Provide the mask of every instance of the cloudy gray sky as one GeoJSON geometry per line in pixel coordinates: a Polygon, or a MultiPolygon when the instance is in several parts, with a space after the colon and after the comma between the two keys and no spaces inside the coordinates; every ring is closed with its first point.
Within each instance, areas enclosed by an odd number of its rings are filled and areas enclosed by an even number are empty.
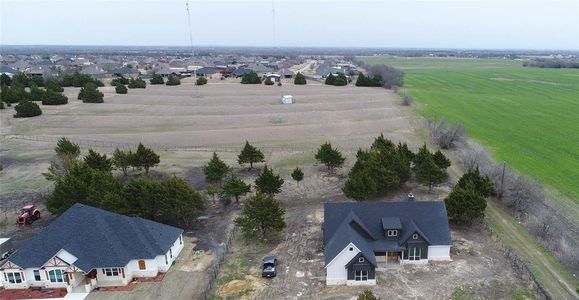
{"type": "MultiPolygon", "coordinates": [[[[238,1],[212,0],[189,0],[194,44],[200,46],[321,46],[366,47],[459,48],[560,49],[579,50],[579,0],[530,0],[484,1],[464,0],[438,1],[434,0],[368,1],[311,0],[307,1],[271,0],[238,1]],[[275,8],[275,35],[272,9],[272,1],[275,8]]],[[[0,0],[0,44],[10,45],[190,45],[185,0],[0,0]]]]}

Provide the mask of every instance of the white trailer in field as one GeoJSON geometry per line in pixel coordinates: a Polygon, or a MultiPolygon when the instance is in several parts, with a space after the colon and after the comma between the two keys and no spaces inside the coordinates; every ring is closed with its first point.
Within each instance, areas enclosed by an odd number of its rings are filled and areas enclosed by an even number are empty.
{"type": "Polygon", "coordinates": [[[282,104],[292,104],[293,102],[293,96],[291,95],[286,95],[282,96],[281,100],[282,104]]]}

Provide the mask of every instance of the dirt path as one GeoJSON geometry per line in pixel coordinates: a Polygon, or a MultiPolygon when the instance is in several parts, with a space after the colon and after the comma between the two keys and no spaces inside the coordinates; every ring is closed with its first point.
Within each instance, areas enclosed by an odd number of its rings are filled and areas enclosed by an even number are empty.
{"type": "Polygon", "coordinates": [[[558,266],[558,263],[550,255],[545,253],[546,250],[542,250],[538,244],[525,232],[523,228],[514,223],[511,218],[502,213],[494,204],[490,203],[487,207],[487,217],[497,233],[526,263],[539,282],[542,288],[554,299],[577,299],[578,296],[573,287],[578,283],[560,273],[562,266],[558,266]]]}

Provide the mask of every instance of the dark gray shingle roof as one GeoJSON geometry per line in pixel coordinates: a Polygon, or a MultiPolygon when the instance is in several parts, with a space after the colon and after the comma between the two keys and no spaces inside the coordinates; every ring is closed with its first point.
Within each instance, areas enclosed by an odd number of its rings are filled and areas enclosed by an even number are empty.
{"type": "Polygon", "coordinates": [[[446,208],[443,201],[395,201],[389,202],[339,203],[324,203],[324,239],[325,263],[327,264],[351,242],[358,247],[371,262],[375,263],[374,251],[383,251],[387,248],[392,250],[400,249],[398,242],[404,239],[389,241],[384,240],[384,230],[383,221],[387,222],[389,226],[396,223],[396,219],[400,222],[401,232],[399,237],[404,238],[417,231],[432,245],[451,245],[450,229],[448,223],[446,208]]]}
{"type": "Polygon", "coordinates": [[[386,217],[381,219],[382,227],[384,229],[401,229],[402,227],[401,223],[400,218],[396,217],[386,217]]]}
{"type": "Polygon", "coordinates": [[[87,273],[94,268],[111,267],[124,267],[131,259],[149,259],[166,253],[171,246],[182,233],[182,229],[136,217],[125,216],[89,206],[80,204],[75,204],[27,243],[8,260],[22,268],[39,268],[59,251],[63,249],[70,253],[78,258],[73,264],[87,273]]]}
{"type": "Polygon", "coordinates": [[[109,72],[112,74],[137,74],[140,72],[137,70],[127,66],[122,66],[124,67],[116,68],[113,69],[109,72]]]}

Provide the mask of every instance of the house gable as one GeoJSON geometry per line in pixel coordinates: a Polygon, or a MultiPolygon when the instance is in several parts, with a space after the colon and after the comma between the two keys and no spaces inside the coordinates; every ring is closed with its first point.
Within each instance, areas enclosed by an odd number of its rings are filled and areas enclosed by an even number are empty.
{"type": "Polygon", "coordinates": [[[353,243],[349,243],[346,247],[344,247],[342,251],[341,251],[334,257],[333,257],[331,261],[325,265],[325,268],[327,268],[334,263],[337,259],[337,258],[345,256],[345,252],[346,253],[353,251],[356,253],[360,253],[361,252],[359,248],[354,245],[353,243]]]}
{"type": "Polygon", "coordinates": [[[15,264],[10,261],[6,261],[0,268],[0,270],[12,269],[16,269],[21,270],[23,269],[19,266],[15,264]]]}

